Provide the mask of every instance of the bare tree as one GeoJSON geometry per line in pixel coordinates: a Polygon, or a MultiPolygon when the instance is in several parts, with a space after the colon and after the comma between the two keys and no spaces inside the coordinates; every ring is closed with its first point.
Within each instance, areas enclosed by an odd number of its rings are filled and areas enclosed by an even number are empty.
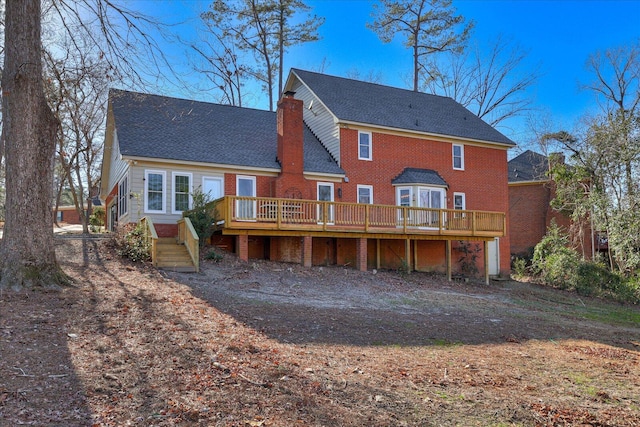
{"type": "Polygon", "coordinates": [[[486,55],[477,48],[470,54],[466,53],[460,54],[452,53],[447,61],[441,62],[430,67],[434,72],[425,79],[425,91],[451,97],[469,109],[494,127],[510,118],[522,115],[531,107],[531,99],[526,96],[525,92],[536,83],[540,75],[536,68],[524,70],[524,63],[527,58],[527,52],[499,36],[486,55]]]}
{"type": "Polygon", "coordinates": [[[40,0],[8,0],[6,4],[5,53],[2,87],[3,128],[2,139],[5,148],[6,170],[6,213],[4,234],[0,248],[2,263],[0,286],[17,288],[41,285],[46,286],[59,284],[63,275],[57,264],[54,251],[50,197],[53,182],[52,163],[58,124],[45,99],[42,76],[41,11],[40,0]]]}
{"type": "MultiPolygon", "coordinates": [[[[56,262],[53,241],[51,199],[53,188],[53,162],[59,123],[47,102],[43,85],[42,46],[42,27],[43,13],[40,0],[7,0],[5,15],[5,52],[2,79],[2,150],[6,166],[6,217],[3,240],[0,244],[0,287],[11,287],[15,288],[56,285],[66,281],[56,262]]],[[[143,71],[163,65],[172,70],[148,29],[153,23],[143,16],[121,7],[113,0],[52,0],[49,12],[58,17],[58,30],[69,33],[72,49],[79,51],[86,47],[75,43],[77,34],[84,33],[89,39],[93,50],[111,72],[132,82],[142,82],[145,77],[143,71]],[[146,68],[140,64],[148,61],[146,68]]]]}
{"type": "MultiPolygon", "coordinates": [[[[85,233],[89,232],[88,224],[91,207],[91,192],[99,178],[99,162],[102,150],[102,127],[106,114],[106,102],[108,90],[108,73],[101,60],[84,52],[78,57],[68,56],[56,60],[49,52],[45,51],[47,68],[49,95],[49,102],[60,124],[56,156],[56,161],[59,166],[59,183],[54,212],[57,210],[63,188],[69,189],[85,233]]],[[[70,49],[62,49],[68,53],[70,49]]]]}
{"type": "Polygon", "coordinates": [[[624,166],[623,174],[627,196],[635,197],[640,154],[640,143],[637,131],[637,123],[640,118],[640,41],[632,45],[611,49],[591,55],[587,63],[587,67],[593,74],[595,78],[593,82],[584,86],[595,93],[609,124],[617,129],[613,132],[617,137],[609,142],[616,150],[619,160],[624,166]]]}
{"type": "Polygon", "coordinates": [[[420,75],[435,73],[430,67],[433,63],[426,60],[431,54],[442,52],[462,52],[472,29],[473,23],[464,24],[464,16],[456,14],[451,0],[380,0],[379,4],[374,4],[373,15],[375,20],[366,26],[374,31],[384,43],[390,43],[399,33],[403,36],[405,46],[412,49],[412,60],[413,90],[418,92],[420,85],[420,75]]]}
{"type": "Polygon", "coordinates": [[[296,44],[318,40],[317,30],[324,20],[313,16],[298,24],[291,24],[295,13],[308,12],[309,7],[299,0],[216,0],[211,6],[211,10],[202,14],[203,19],[211,22],[209,28],[219,32],[217,39],[226,41],[230,35],[235,40],[237,49],[253,54],[256,61],[251,64],[247,63],[243,70],[261,83],[268,95],[269,109],[274,110],[274,89],[276,78],[278,79],[278,95],[282,88],[282,82],[284,55],[288,47],[296,44]]]}

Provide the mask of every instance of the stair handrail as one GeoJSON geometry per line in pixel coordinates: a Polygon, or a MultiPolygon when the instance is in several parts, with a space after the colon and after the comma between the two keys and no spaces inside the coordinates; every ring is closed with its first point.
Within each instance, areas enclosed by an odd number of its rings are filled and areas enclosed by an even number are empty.
{"type": "Polygon", "coordinates": [[[158,236],[155,227],[151,218],[149,217],[144,217],[140,219],[140,224],[142,227],[146,244],[148,248],[149,246],[151,260],[153,265],[157,267],[157,246],[158,236]]]}
{"type": "Polygon", "coordinates": [[[178,221],[178,244],[184,244],[190,256],[195,268],[196,272],[199,272],[199,238],[192,224],[191,220],[187,217],[184,217],[178,221]]]}

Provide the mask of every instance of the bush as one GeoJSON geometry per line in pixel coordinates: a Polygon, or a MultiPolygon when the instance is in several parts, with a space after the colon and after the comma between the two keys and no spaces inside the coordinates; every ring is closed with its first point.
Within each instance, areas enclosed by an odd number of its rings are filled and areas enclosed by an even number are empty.
{"type": "Polygon", "coordinates": [[[514,274],[517,277],[523,277],[527,276],[527,261],[523,258],[516,257],[513,261],[512,266],[514,274]]]}
{"type": "Polygon", "coordinates": [[[561,289],[574,290],[580,295],[609,298],[621,302],[640,303],[640,279],[636,277],[626,279],[611,271],[603,263],[581,259],[578,253],[566,246],[566,240],[559,229],[552,224],[547,234],[535,248],[532,269],[544,284],[550,285],[561,289]]]}
{"type": "Polygon", "coordinates": [[[573,288],[573,280],[577,273],[577,267],[579,263],[579,258],[577,253],[571,249],[564,247],[560,247],[540,261],[535,264],[543,281],[547,284],[563,289],[569,289],[573,288]]]}
{"type": "Polygon", "coordinates": [[[193,209],[185,213],[185,217],[189,218],[199,238],[199,243],[202,248],[213,233],[213,226],[217,220],[214,217],[207,208],[207,204],[210,202],[208,195],[197,189],[192,195],[193,201],[193,209]]]}
{"type": "Polygon", "coordinates": [[[104,225],[104,221],[106,217],[106,213],[104,207],[99,206],[93,208],[93,213],[90,215],[89,220],[89,224],[95,227],[99,227],[104,225]]]}
{"type": "Polygon", "coordinates": [[[150,259],[150,245],[148,244],[144,234],[144,229],[139,223],[132,228],[131,226],[126,226],[118,230],[115,237],[115,248],[118,255],[128,258],[135,262],[142,262],[150,259]]]}
{"type": "Polygon", "coordinates": [[[205,255],[205,257],[207,260],[211,260],[215,262],[218,262],[222,260],[223,258],[223,256],[219,254],[212,249],[205,255]]]}

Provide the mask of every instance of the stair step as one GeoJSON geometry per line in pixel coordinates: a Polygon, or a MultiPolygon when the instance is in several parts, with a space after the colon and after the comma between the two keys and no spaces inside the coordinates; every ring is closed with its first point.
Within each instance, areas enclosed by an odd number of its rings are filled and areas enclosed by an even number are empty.
{"type": "Polygon", "coordinates": [[[179,272],[197,272],[187,248],[183,244],[178,244],[176,238],[170,237],[168,238],[159,238],[156,244],[156,266],[161,269],[179,272]]]}

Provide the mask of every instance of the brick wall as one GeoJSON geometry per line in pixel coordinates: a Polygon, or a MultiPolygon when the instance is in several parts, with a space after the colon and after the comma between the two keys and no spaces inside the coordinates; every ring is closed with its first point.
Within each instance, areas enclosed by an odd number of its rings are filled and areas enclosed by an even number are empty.
{"type": "Polygon", "coordinates": [[[583,230],[579,230],[577,226],[573,225],[570,218],[552,209],[550,203],[555,196],[553,184],[548,182],[542,183],[520,184],[513,184],[509,186],[509,218],[510,254],[517,256],[524,256],[532,253],[534,247],[544,236],[549,226],[553,220],[559,226],[570,232],[573,246],[587,258],[591,257],[591,231],[588,223],[583,230]]]}
{"type": "MultiPolygon", "coordinates": [[[[335,189],[342,188],[342,198],[338,201],[349,202],[357,202],[357,184],[373,186],[374,203],[396,205],[395,187],[390,182],[407,167],[435,170],[448,183],[446,208],[453,208],[453,192],[465,193],[466,209],[494,211],[509,213],[509,194],[507,184],[507,150],[468,145],[464,145],[464,170],[452,170],[452,143],[372,132],[372,161],[358,160],[358,130],[342,128],[341,133],[341,164],[350,182],[338,184],[335,189]]],[[[500,261],[502,273],[508,275],[510,267],[510,252],[509,235],[500,239],[500,261]]],[[[507,231],[509,221],[507,216],[507,231]]]]}

